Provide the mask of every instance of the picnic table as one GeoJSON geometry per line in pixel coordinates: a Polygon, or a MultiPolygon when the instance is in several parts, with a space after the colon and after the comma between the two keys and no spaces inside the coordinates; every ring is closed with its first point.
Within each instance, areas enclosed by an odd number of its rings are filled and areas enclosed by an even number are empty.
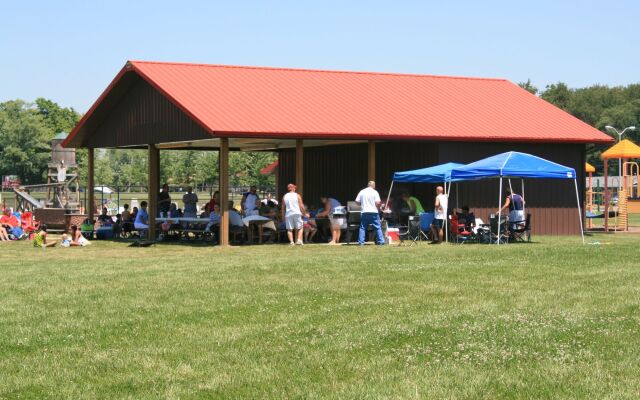
{"type": "Polygon", "coordinates": [[[257,215],[248,216],[242,219],[243,223],[248,229],[248,238],[250,243],[253,243],[253,227],[257,227],[258,233],[258,243],[262,245],[263,239],[263,232],[265,228],[277,231],[277,229],[273,220],[267,217],[257,215]]]}
{"type": "Polygon", "coordinates": [[[203,236],[209,233],[205,231],[206,226],[209,222],[209,218],[185,217],[177,217],[173,218],[169,217],[161,217],[156,219],[156,223],[161,224],[167,222],[171,224],[170,230],[176,231],[182,234],[188,235],[189,232],[193,233],[197,236],[203,236]]]}

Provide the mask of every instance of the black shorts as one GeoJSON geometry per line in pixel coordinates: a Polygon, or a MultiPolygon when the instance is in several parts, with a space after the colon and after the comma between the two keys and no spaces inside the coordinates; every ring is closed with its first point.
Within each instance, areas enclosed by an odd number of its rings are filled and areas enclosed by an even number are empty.
{"type": "Polygon", "coordinates": [[[434,219],[432,223],[432,226],[436,227],[438,229],[442,229],[444,225],[444,220],[442,219],[434,219]]]}

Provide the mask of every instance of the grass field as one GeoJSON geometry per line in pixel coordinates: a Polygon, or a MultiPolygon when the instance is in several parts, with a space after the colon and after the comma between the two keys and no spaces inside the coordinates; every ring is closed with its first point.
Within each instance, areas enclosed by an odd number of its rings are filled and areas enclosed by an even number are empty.
{"type": "Polygon", "coordinates": [[[403,247],[258,246],[233,248],[199,247],[165,244],[147,248],[131,248],[122,243],[97,243],[84,249],[33,249],[28,242],[0,244],[0,398],[422,398],[583,398],[636,399],[640,397],[640,293],[639,236],[603,235],[587,238],[591,245],[581,246],[578,238],[542,238],[539,243],[503,246],[455,245],[403,247]]]}

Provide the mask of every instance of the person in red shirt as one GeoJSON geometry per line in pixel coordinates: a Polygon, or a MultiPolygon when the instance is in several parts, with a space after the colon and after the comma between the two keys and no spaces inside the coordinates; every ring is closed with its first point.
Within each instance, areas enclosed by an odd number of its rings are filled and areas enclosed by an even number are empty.
{"type": "Polygon", "coordinates": [[[6,207],[3,214],[1,218],[0,216],[0,223],[1,225],[7,228],[13,228],[20,225],[19,221],[18,220],[15,215],[12,214],[10,209],[6,207]]]}
{"type": "Polygon", "coordinates": [[[0,225],[5,228],[7,232],[13,234],[19,238],[23,235],[22,229],[20,227],[20,223],[16,216],[11,213],[11,209],[5,207],[3,214],[0,218],[0,225]]]}

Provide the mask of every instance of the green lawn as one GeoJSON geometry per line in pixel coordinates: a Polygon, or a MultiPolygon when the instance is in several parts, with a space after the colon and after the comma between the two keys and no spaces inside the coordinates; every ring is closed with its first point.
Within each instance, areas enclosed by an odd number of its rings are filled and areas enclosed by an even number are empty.
{"type": "Polygon", "coordinates": [[[355,398],[528,398],[636,399],[640,397],[640,289],[639,236],[603,235],[587,238],[600,244],[580,245],[577,238],[543,238],[541,243],[503,246],[461,245],[401,247],[260,246],[232,248],[196,247],[166,244],[148,248],[131,248],[121,243],[97,243],[86,249],[33,249],[29,243],[1,243],[0,271],[0,398],[355,398]]]}

